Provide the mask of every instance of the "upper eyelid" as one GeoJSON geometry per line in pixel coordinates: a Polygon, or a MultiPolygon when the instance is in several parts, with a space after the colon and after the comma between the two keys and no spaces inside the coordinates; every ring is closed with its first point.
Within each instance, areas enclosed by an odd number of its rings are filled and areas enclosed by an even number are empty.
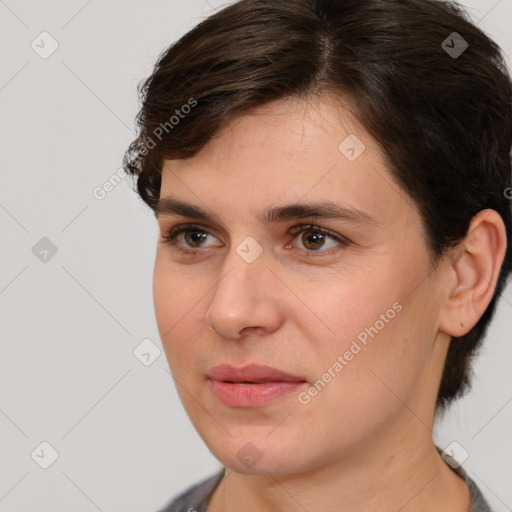
{"type": "MultiPolygon", "coordinates": [[[[164,226],[160,230],[165,234],[172,232],[178,232],[179,230],[196,229],[199,231],[204,231],[208,233],[208,234],[212,234],[212,228],[206,226],[199,223],[182,223],[168,228],[164,226]]],[[[315,230],[322,231],[335,237],[342,237],[342,235],[338,234],[332,230],[326,228],[314,223],[300,223],[294,225],[287,230],[289,231],[303,229],[301,230],[310,229],[315,230]]]]}

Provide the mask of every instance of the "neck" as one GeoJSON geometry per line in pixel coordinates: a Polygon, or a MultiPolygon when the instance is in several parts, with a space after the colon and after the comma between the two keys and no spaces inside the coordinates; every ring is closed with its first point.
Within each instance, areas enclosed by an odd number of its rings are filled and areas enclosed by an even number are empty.
{"type": "Polygon", "coordinates": [[[467,512],[469,505],[469,491],[465,481],[444,462],[433,445],[430,433],[425,426],[421,426],[417,437],[411,436],[411,429],[418,431],[418,418],[411,418],[411,423],[403,434],[395,436],[394,442],[383,443],[381,439],[375,439],[362,450],[338,457],[335,462],[312,468],[305,472],[282,476],[243,474],[227,469],[224,477],[213,493],[208,504],[207,512],[233,512],[241,510],[245,512],[259,512],[263,510],[270,512],[289,512],[300,510],[311,512],[337,511],[341,509],[345,512],[430,512],[434,510],[438,512],[467,512]]]}

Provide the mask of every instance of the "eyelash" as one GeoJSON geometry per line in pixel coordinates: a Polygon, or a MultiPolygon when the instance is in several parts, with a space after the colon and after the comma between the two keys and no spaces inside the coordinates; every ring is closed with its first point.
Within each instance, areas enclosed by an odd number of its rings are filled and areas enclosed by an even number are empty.
{"type": "MultiPolygon", "coordinates": [[[[196,224],[186,224],[173,227],[169,232],[161,237],[163,243],[180,251],[187,254],[197,254],[200,248],[192,249],[187,249],[177,243],[176,238],[182,233],[188,231],[197,231],[210,234],[204,227],[196,224]]],[[[289,234],[295,237],[299,234],[306,231],[311,231],[312,233],[326,236],[334,240],[339,243],[345,248],[352,244],[349,240],[328,230],[312,224],[295,226],[289,230],[289,234]]],[[[307,253],[307,257],[313,257],[330,255],[339,248],[334,247],[324,251],[320,250],[316,251],[301,249],[296,249],[307,253]]]]}

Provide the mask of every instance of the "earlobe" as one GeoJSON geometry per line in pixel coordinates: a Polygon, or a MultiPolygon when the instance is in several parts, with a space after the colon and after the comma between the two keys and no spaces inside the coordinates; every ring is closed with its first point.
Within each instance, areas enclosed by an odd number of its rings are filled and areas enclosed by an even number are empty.
{"type": "Polygon", "coordinates": [[[506,229],[502,218],[495,210],[487,209],[479,212],[472,220],[466,238],[453,250],[450,260],[451,267],[449,271],[452,277],[440,314],[440,330],[454,337],[462,336],[471,330],[483,314],[492,299],[504,259],[507,245],[506,229]]]}

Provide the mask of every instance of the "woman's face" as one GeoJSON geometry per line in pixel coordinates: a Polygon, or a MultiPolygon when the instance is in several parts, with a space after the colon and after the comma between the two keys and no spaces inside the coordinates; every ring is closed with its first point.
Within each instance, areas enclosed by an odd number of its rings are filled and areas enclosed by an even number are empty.
{"type": "Polygon", "coordinates": [[[176,236],[172,244],[159,241],[154,272],[154,302],[160,335],[181,401],[197,432],[221,463],[241,473],[285,475],[384,453],[405,444],[400,434],[406,431],[408,440],[432,439],[427,426],[431,420],[448,337],[437,330],[442,292],[440,272],[431,272],[421,219],[412,202],[391,178],[377,143],[347,114],[326,99],[306,104],[288,99],[272,103],[227,124],[199,154],[185,161],[166,161],[163,169],[159,226],[162,237],[175,227],[191,223],[197,226],[176,236]],[[300,378],[294,385],[279,384],[275,389],[288,391],[268,401],[260,399],[270,384],[214,384],[208,376],[213,368],[224,363],[239,368],[249,364],[267,365],[300,378]],[[341,216],[301,216],[298,208],[266,220],[264,212],[298,203],[307,206],[328,203],[347,209],[341,216]],[[210,218],[172,213],[170,198],[209,212],[210,218]],[[223,387],[234,393],[231,403],[224,402],[214,390],[223,387]]]}

